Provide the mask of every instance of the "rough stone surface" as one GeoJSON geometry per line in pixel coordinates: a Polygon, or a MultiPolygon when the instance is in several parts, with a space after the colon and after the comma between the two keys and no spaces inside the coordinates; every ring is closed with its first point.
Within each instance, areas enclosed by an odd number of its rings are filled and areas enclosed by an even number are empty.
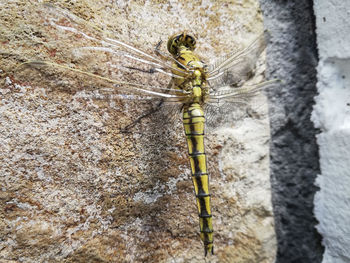
{"type": "Polygon", "coordinates": [[[316,93],[316,74],[317,54],[312,1],[282,1],[260,0],[265,26],[270,32],[272,37],[267,49],[267,78],[275,77],[283,81],[281,88],[270,93],[269,97],[270,105],[270,116],[272,136],[271,147],[271,175],[272,193],[278,245],[277,263],[300,262],[318,263],[322,260],[323,249],[320,236],[315,229],[317,223],[313,213],[314,206],[313,201],[315,193],[318,188],[314,185],[315,179],[319,171],[318,149],[315,137],[316,131],[310,119],[314,97],[316,93]]]}
{"type": "MultiPolygon", "coordinates": [[[[203,262],[203,249],[198,233],[198,218],[194,198],[186,146],[180,119],[172,125],[165,125],[160,113],[144,118],[126,133],[120,131],[152,106],[147,102],[118,97],[110,98],[111,87],[105,81],[53,66],[19,65],[27,60],[41,60],[91,72],[115,79],[152,85],[159,83],[166,85],[166,78],[154,80],[153,76],[123,69],[116,57],[100,52],[93,52],[80,47],[90,47],[93,43],[82,36],[63,29],[72,25],[63,16],[54,21],[62,27],[53,26],[49,12],[39,1],[17,1],[0,2],[0,147],[0,201],[0,262],[203,262]]],[[[269,175],[269,132],[265,96],[258,96],[258,102],[249,109],[250,116],[224,124],[208,137],[206,142],[210,173],[215,235],[215,255],[210,258],[210,262],[274,262],[276,247],[269,175]]],[[[90,25],[82,24],[75,26],[92,37],[92,31],[102,27],[108,35],[140,48],[151,54],[159,40],[167,41],[168,36],[191,26],[198,39],[198,52],[205,58],[212,58],[246,45],[262,31],[262,20],[257,1],[174,1],[170,4],[166,1],[110,1],[60,1],[61,7],[89,21],[90,25]]]]}
{"type": "Polygon", "coordinates": [[[350,50],[349,2],[345,1],[315,1],[314,7],[316,16],[317,38],[320,59],[317,69],[318,80],[317,85],[319,94],[316,98],[312,119],[314,123],[321,131],[317,138],[319,144],[321,171],[316,180],[317,184],[320,188],[315,197],[315,214],[319,222],[317,229],[321,233],[325,250],[323,263],[341,263],[350,262],[350,238],[349,216],[350,206],[349,200],[350,180],[349,164],[350,160],[350,142],[349,138],[350,132],[350,50]]]}

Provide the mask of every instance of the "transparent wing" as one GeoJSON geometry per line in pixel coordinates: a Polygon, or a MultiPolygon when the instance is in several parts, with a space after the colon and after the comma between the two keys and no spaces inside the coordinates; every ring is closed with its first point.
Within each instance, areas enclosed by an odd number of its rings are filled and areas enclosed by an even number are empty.
{"type": "Polygon", "coordinates": [[[27,65],[32,67],[37,66],[46,66],[61,69],[90,77],[95,79],[100,80],[106,83],[103,88],[97,89],[94,86],[94,94],[96,94],[96,98],[106,98],[110,99],[117,98],[122,98],[129,99],[134,98],[138,100],[143,100],[162,99],[163,101],[185,103],[189,98],[188,93],[182,90],[175,89],[171,89],[169,84],[169,88],[165,88],[134,83],[114,80],[107,77],[100,76],[100,75],[67,66],[45,61],[27,61],[29,62],[21,63],[20,67],[27,65]]]}
{"type": "Polygon", "coordinates": [[[215,93],[210,95],[208,102],[205,107],[207,130],[210,131],[214,130],[219,126],[227,122],[233,122],[241,119],[247,117],[261,118],[264,114],[264,108],[267,102],[265,97],[261,95],[261,91],[267,88],[273,87],[279,83],[278,79],[277,80],[266,81],[255,84],[248,83],[240,87],[234,87],[226,86],[215,93]]]}
{"type": "Polygon", "coordinates": [[[214,64],[210,66],[209,71],[209,76],[208,80],[214,91],[218,89],[223,86],[228,85],[234,86],[241,85],[243,82],[252,77],[254,69],[260,55],[264,50],[266,46],[266,39],[269,33],[265,32],[259,36],[249,45],[244,49],[238,52],[233,52],[226,55],[217,59],[214,64]]]}
{"type": "Polygon", "coordinates": [[[171,80],[175,78],[182,78],[186,76],[186,72],[181,71],[181,77],[172,66],[173,60],[165,56],[154,55],[154,47],[145,45],[145,51],[125,43],[145,43],[140,40],[130,39],[114,39],[109,32],[100,29],[66,10],[48,5],[40,5],[36,11],[38,18],[45,26],[36,36],[38,53],[32,57],[36,59],[29,61],[25,59],[17,71],[22,80],[29,81],[34,80],[39,82],[41,86],[46,86],[48,91],[53,90],[69,92],[77,99],[96,100],[104,100],[100,103],[109,103],[111,107],[126,115],[129,111],[133,112],[133,117],[120,121],[117,125],[121,132],[146,132],[155,126],[150,124],[152,119],[157,123],[180,123],[180,116],[182,104],[188,100],[188,93],[174,88],[171,80]]]}
{"type": "Polygon", "coordinates": [[[219,58],[210,66],[208,82],[210,87],[210,97],[205,108],[207,119],[207,124],[208,130],[214,129],[222,123],[229,121],[233,121],[241,119],[247,116],[260,116],[259,111],[263,112],[263,106],[267,104],[263,97],[258,95],[262,90],[277,84],[278,80],[267,81],[257,80],[261,76],[253,78],[256,75],[263,75],[262,72],[256,73],[255,68],[261,54],[266,47],[266,42],[269,36],[268,31],[261,34],[244,49],[240,51],[231,53],[219,58]]]}
{"type": "Polygon", "coordinates": [[[112,84],[115,91],[125,94],[131,94],[144,95],[148,97],[155,97],[175,101],[182,102],[186,100],[187,94],[176,89],[166,88],[172,78],[184,78],[187,73],[182,71],[177,74],[177,69],[172,67],[172,62],[171,58],[162,56],[150,55],[155,52],[150,50],[143,51],[120,40],[111,38],[109,33],[63,9],[48,4],[44,4],[39,7],[38,11],[47,27],[42,43],[47,48],[49,55],[37,61],[30,61],[24,64],[30,65],[43,66],[48,66],[65,70],[101,80],[112,84]]]}
{"type": "Polygon", "coordinates": [[[219,91],[214,94],[210,95],[209,102],[210,103],[230,102],[237,102],[248,99],[258,94],[259,92],[267,87],[269,87],[276,83],[276,80],[272,80],[270,81],[266,81],[255,84],[247,84],[241,87],[233,88],[220,91],[219,91]]]}

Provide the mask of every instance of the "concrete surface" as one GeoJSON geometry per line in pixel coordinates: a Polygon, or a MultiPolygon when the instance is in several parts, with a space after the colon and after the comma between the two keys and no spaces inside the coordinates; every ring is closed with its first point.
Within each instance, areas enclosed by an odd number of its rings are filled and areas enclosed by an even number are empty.
{"type": "Polygon", "coordinates": [[[349,223],[350,209],[350,201],[349,197],[350,187],[350,172],[349,168],[350,158],[350,54],[350,25],[349,21],[350,9],[350,2],[337,0],[326,1],[320,0],[314,2],[314,7],[316,18],[316,25],[317,41],[320,60],[317,67],[317,87],[319,94],[316,98],[316,104],[313,112],[312,119],[315,125],[322,132],[316,137],[319,145],[321,170],[317,178],[316,183],[320,188],[315,197],[315,215],[319,222],[317,228],[322,236],[325,249],[323,263],[345,263],[350,262],[350,227],[349,223]]]}
{"type": "Polygon", "coordinates": [[[314,205],[313,200],[317,188],[314,183],[319,170],[318,148],[315,137],[317,131],[310,120],[314,97],[317,93],[316,86],[316,69],[318,57],[317,52],[312,1],[293,1],[261,0],[261,7],[263,12],[265,28],[271,32],[271,41],[267,50],[267,78],[280,78],[283,82],[279,90],[273,90],[269,93],[271,133],[271,175],[272,193],[276,227],[276,232],[278,244],[277,263],[287,263],[291,262],[312,263],[322,262],[323,248],[321,244],[321,238],[315,227],[318,223],[313,214],[314,205]]]}

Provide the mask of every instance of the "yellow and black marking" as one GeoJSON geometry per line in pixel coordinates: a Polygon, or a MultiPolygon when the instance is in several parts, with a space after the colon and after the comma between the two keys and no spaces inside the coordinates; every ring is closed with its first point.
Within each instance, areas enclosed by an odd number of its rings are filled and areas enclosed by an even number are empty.
{"type": "Polygon", "coordinates": [[[191,97],[189,101],[184,102],[183,113],[183,122],[188,145],[192,176],[195,192],[199,216],[200,230],[200,237],[204,244],[205,256],[209,253],[213,254],[213,236],[212,217],[210,205],[209,182],[209,178],[207,168],[206,156],[204,146],[204,137],[205,119],[203,110],[201,105],[205,102],[208,92],[206,83],[207,75],[207,66],[193,53],[196,43],[195,38],[185,33],[182,33],[169,38],[167,46],[169,51],[177,62],[173,64],[173,67],[180,71],[184,71],[184,79],[173,79],[173,83],[179,89],[191,92],[191,97]]]}
{"type": "Polygon", "coordinates": [[[180,52],[182,48],[185,48],[189,50],[189,51],[193,51],[195,49],[196,45],[196,41],[194,37],[183,32],[184,33],[178,34],[176,34],[170,37],[167,44],[167,48],[170,53],[175,56],[177,56],[180,52]]]}
{"type": "Polygon", "coordinates": [[[192,174],[192,178],[194,186],[199,215],[200,231],[200,236],[204,244],[205,250],[205,257],[209,251],[213,255],[213,237],[212,216],[210,206],[209,181],[207,170],[206,157],[204,146],[204,128],[205,122],[204,113],[199,103],[195,102],[184,106],[183,120],[188,146],[191,166],[192,174]]]}

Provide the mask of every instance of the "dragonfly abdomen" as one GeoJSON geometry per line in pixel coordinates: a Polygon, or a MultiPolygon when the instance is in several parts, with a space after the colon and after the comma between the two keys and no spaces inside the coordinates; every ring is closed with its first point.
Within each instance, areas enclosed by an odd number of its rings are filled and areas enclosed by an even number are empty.
{"type": "Polygon", "coordinates": [[[193,103],[184,106],[183,120],[188,147],[192,173],[192,178],[194,186],[199,216],[200,230],[200,235],[205,247],[205,255],[207,255],[208,251],[213,254],[213,236],[212,217],[210,205],[209,182],[207,167],[206,156],[204,146],[204,133],[205,119],[203,110],[199,103],[193,103]]]}

